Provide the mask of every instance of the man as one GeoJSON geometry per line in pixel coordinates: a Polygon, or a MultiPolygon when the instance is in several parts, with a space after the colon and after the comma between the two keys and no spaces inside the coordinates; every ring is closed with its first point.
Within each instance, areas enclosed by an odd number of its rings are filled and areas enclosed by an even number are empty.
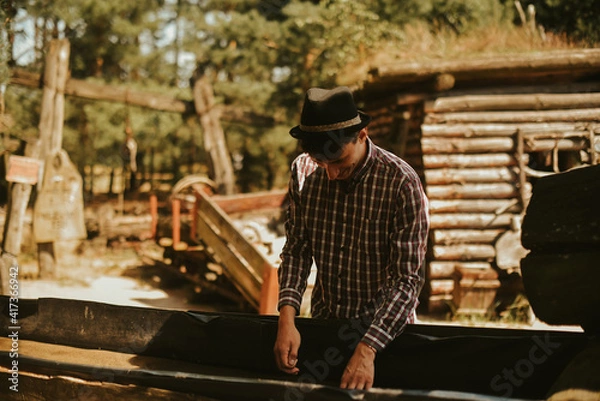
{"type": "Polygon", "coordinates": [[[283,372],[298,374],[297,357],[301,339],[294,320],[299,311],[302,298],[313,261],[317,268],[317,277],[311,300],[311,313],[313,318],[358,318],[371,323],[356,347],[342,375],[340,387],[348,389],[370,389],[374,380],[374,363],[377,352],[383,349],[413,321],[419,293],[423,284],[420,269],[424,260],[429,226],[427,201],[419,177],[406,162],[372,143],[366,132],[370,117],[357,109],[350,91],[346,86],[329,90],[313,88],[307,91],[301,115],[301,124],[291,129],[290,134],[298,140],[304,152],[293,162],[289,187],[289,206],[286,227],[287,240],[281,255],[278,332],[274,350],[277,365],[283,372]]]}

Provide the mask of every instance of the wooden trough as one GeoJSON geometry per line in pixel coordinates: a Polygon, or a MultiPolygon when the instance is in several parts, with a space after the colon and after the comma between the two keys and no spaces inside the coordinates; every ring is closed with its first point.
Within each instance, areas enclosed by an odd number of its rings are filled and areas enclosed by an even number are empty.
{"type": "MultiPolygon", "coordinates": [[[[598,345],[598,340],[581,333],[573,332],[411,325],[377,357],[375,388],[369,392],[340,390],[338,385],[344,366],[364,329],[360,322],[348,320],[323,320],[299,318],[297,323],[303,339],[299,357],[300,374],[292,377],[277,371],[272,352],[277,326],[276,317],[251,314],[222,314],[129,307],[83,301],[55,299],[19,300],[18,315],[9,316],[11,298],[0,296],[0,362],[1,398],[8,401],[25,400],[45,401],[111,399],[144,400],[356,400],[475,400],[479,401],[560,399],[571,387],[564,387],[562,374],[579,356],[583,349],[598,345]]],[[[595,376],[597,372],[590,371],[581,375],[582,380],[595,376]]],[[[576,385],[577,391],[586,391],[590,387],[576,385]]]]}

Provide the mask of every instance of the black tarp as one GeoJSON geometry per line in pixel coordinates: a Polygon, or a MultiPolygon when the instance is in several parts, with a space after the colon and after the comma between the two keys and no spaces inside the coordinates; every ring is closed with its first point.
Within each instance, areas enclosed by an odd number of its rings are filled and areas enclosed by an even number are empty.
{"type": "MultiPolygon", "coordinates": [[[[303,339],[299,357],[300,375],[288,376],[277,371],[272,352],[277,326],[276,317],[244,314],[190,312],[128,307],[81,301],[55,299],[19,300],[19,338],[83,348],[100,349],[189,362],[219,369],[234,369],[245,386],[254,382],[258,389],[267,380],[293,381],[298,385],[322,384],[330,388],[336,387],[346,362],[365,328],[361,322],[346,320],[325,320],[298,318],[297,325],[303,339]]],[[[589,343],[585,333],[427,325],[416,324],[408,326],[405,332],[376,357],[376,388],[411,390],[437,390],[475,393],[493,396],[538,399],[545,398],[550,387],[569,362],[589,343]]],[[[1,335],[8,335],[8,299],[2,296],[0,303],[2,311],[1,335]]]]}

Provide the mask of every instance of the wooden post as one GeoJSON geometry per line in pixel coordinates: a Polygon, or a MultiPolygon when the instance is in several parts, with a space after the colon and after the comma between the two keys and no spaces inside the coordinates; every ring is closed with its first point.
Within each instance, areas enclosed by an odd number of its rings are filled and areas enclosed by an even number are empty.
{"type": "Polygon", "coordinates": [[[155,194],[151,194],[153,195],[150,195],[150,203],[151,225],[151,237],[156,240],[157,238],[158,216],[158,204],[157,197],[155,194]]]}
{"type": "Polygon", "coordinates": [[[196,197],[195,199],[192,207],[191,216],[191,217],[190,237],[192,241],[196,241],[197,228],[198,208],[198,201],[196,197]]]}
{"type": "Polygon", "coordinates": [[[220,114],[215,105],[213,90],[205,75],[196,80],[193,89],[194,105],[203,129],[204,141],[204,147],[210,158],[211,177],[217,184],[219,191],[225,194],[232,194],[234,191],[234,180],[233,167],[225,139],[224,133],[220,121],[220,114]]]}
{"type": "Polygon", "coordinates": [[[259,313],[264,315],[269,314],[277,314],[278,290],[278,281],[277,268],[270,265],[266,265],[263,272],[263,280],[261,288],[261,295],[259,309],[259,313]]]}
{"type": "MultiPolygon", "coordinates": [[[[70,45],[67,39],[51,41],[44,72],[44,85],[39,128],[39,132],[41,144],[40,157],[44,162],[62,148],[62,137],[64,118],[64,95],[65,87],[68,76],[68,66],[70,51],[70,45]]],[[[38,243],[38,260],[40,277],[52,277],[55,272],[55,266],[54,243],[38,243]]]]}
{"type": "MultiPolygon", "coordinates": [[[[10,266],[18,266],[17,262],[17,258],[21,250],[23,222],[34,181],[30,183],[20,182],[15,182],[11,184],[10,189],[3,235],[2,250],[2,256],[0,260],[0,294],[5,295],[10,294],[10,288],[9,284],[11,276],[10,266]]],[[[40,145],[39,140],[26,145],[25,156],[36,159],[39,157],[40,145]]],[[[18,274],[18,269],[16,272],[11,272],[18,274]]]]}
{"type": "Polygon", "coordinates": [[[176,248],[180,241],[180,229],[181,225],[180,214],[180,210],[181,204],[179,199],[172,199],[172,231],[173,247],[176,248]]]}

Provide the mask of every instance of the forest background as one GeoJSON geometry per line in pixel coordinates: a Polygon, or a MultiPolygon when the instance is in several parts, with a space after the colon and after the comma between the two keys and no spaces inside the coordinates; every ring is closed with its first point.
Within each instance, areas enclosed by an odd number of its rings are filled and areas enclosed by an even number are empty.
{"type": "MultiPolygon", "coordinates": [[[[190,82],[200,76],[208,76],[213,86],[218,103],[266,117],[270,124],[247,124],[222,122],[235,171],[238,192],[285,187],[289,163],[297,152],[296,143],[288,134],[289,128],[296,125],[305,90],[312,86],[356,85],[364,80],[369,68],[380,63],[454,59],[480,55],[538,51],[543,49],[594,47],[600,40],[600,0],[545,0],[523,1],[521,5],[526,11],[531,5],[535,11],[534,26],[525,24],[513,0],[374,0],[362,2],[342,0],[141,0],[133,2],[118,0],[0,0],[1,31],[0,38],[0,113],[11,114],[15,124],[3,133],[4,152],[8,138],[25,140],[37,136],[42,91],[9,84],[12,67],[41,73],[48,44],[52,38],[67,38],[71,43],[70,66],[72,78],[165,94],[183,100],[192,101],[190,82]]],[[[202,130],[197,116],[155,111],[114,103],[67,97],[63,146],[81,172],[93,165],[112,167],[123,166],[121,151],[125,138],[125,126],[131,127],[141,156],[141,170],[171,172],[174,182],[188,174],[206,172],[208,159],[203,150],[202,130]]]]}

